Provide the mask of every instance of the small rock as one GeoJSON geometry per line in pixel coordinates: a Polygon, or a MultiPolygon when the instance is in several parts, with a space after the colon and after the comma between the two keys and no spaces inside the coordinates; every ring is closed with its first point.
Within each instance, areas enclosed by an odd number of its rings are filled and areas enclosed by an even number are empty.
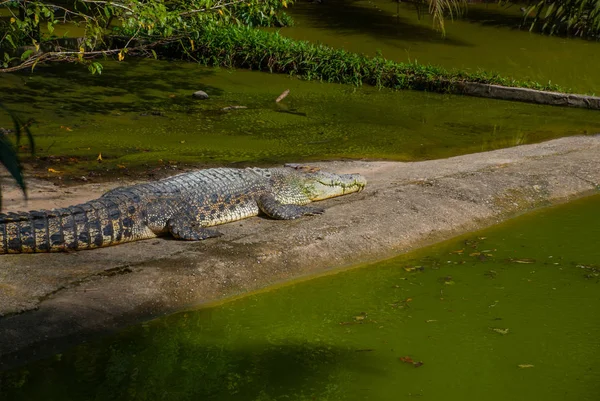
{"type": "Polygon", "coordinates": [[[194,92],[192,96],[197,99],[208,99],[209,97],[207,93],[201,90],[194,92]]]}

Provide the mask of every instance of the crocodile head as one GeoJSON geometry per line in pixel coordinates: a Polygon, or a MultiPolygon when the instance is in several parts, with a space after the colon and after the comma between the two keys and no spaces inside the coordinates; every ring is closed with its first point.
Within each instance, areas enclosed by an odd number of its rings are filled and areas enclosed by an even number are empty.
{"type": "Polygon", "coordinates": [[[304,191],[311,201],[315,201],[322,200],[363,190],[367,183],[365,178],[359,174],[336,174],[327,172],[317,171],[318,172],[306,173],[304,177],[304,191]]]}
{"type": "Polygon", "coordinates": [[[274,176],[278,176],[274,185],[276,189],[276,197],[283,203],[305,204],[313,201],[317,201],[361,191],[366,186],[366,179],[359,174],[338,174],[322,171],[312,167],[292,165],[286,165],[286,168],[279,170],[280,174],[275,173],[274,176]]]}

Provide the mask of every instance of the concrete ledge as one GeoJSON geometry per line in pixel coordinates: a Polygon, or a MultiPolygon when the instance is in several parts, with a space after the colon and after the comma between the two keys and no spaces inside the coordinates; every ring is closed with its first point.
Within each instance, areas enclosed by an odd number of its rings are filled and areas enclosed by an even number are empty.
{"type": "MultiPolygon", "coordinates": [[[[164,238],[66,254],[0,255],[0,315],[0,369],[53,353],[92,336],[109,332],[139,321],[251,291],[299,277],[388,257],[463,233],[488,226],[532,209],[598,192],[600,188],[600,135],[564,138],[543,143],[432,161],[408,163],[351,161],[318,163],[323,169],[338,172],[360,172],[370,181],[365,191],[319,203],[327,210],[324,215],[290,221],[281,221],[253,218],[221,226],[224,237],[193,243],[164,238]]],[[[5,191],[4,198],[8,210],[47,208],[76,203],[99,196],[104,190],[124,183],[86,185],[76,188],[59,188],[44,182],[29,180],[31,201],[24,205],[18,192],[5,191]]]]}
{"type": "Polygon", "coordinates": [[[457,83],[458,93],[473,96],[498,99],[525,102],[548,105],[575,107],[600,110],[600,97],[556,92],[550,92],[524,88],[509,87],[470,82],[457,83]]]}

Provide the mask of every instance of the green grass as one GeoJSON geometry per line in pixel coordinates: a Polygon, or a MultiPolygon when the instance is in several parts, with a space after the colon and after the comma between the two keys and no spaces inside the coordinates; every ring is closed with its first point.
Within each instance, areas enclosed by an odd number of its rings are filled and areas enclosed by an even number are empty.
{"type": "MultiPolygon", "coordinates": [[[[288,74],[310,80],[347,84],[358,86],[367,84],[382,88],[421,90],[442,93],[460,93],[459,82],[474,82],[551,91],[565,92],[566,89],[551,83],[544,84],[532,81],[521,81],[483,71],[473,73],[461,71],[449,71],[441,67],[430,65],[422,65],[415,61],[406,63],[388,60],[380,56],[371,57],[304,41],[298,41],[273,33],[245,27],[228,26],[205,30],[199,33],[196,42],[200,44],[192,53],[188,53],[189,57],[204,65],[246,69],[288,74]]],[[[172,57],[190,50],[182,48],[182,44],[173,44],[162,50],[164,54],[172,57]]]]}

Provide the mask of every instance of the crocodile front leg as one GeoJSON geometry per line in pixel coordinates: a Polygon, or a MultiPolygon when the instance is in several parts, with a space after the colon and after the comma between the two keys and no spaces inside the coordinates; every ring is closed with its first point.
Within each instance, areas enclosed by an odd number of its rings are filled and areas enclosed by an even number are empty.
{"type": "Polygon", "coordinates": [[[170,232],[174,238],[183,240],[194,241],[205,240],[203,239],[218,237],[222,236],[223,234],[217,230],[201,227],[199,223],[190,219],[189,216],[177,216],[169,220],[167,225],[170,232]]]}
{"type": "Polygon", "coordinates": [[[272,194],[264,194],[259,197],[257,203],[261,211],[270,217],[275,219],[288,220],[295,219],[307,215],[315,215],[324,213],[324,209],[315,207],[289,204],[283,204],[276,200],[272,194]]]}

